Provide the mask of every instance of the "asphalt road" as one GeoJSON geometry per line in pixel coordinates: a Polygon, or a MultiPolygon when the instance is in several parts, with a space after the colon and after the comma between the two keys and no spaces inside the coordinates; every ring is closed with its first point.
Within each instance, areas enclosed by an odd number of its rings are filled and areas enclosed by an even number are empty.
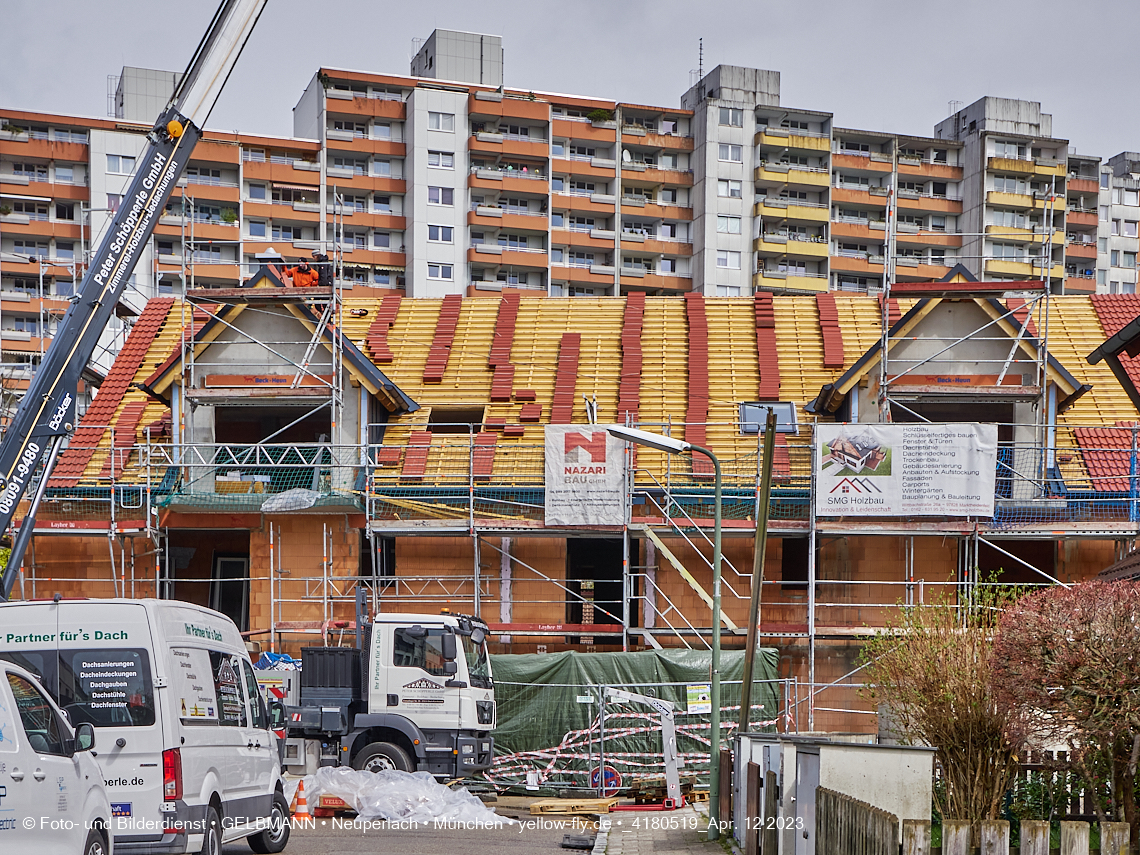
{"type": "MultiPolygon", "coordinates": [[[[482,855],[548,853],[571,853],[560,846],[565,834],[594,836],[593,827],[584,827],[585,820],[569,817],[531,817],[521,799],[502,798],[494,807],[500,815],[518,818],[524,825],[504,825],[500,828],[450,828],[420,827],[416,829],[401,829],[379,822],[356,822],[352,816],[315,820],[316,828],[294,828],[284,855],[349,855],[355,853],[398,852],[402,855],[437,855],[442,852],[455,852],[464,855],[482,855]]],[[[251,851],[245,841],[223,847],[223,855],[245,855],[251,851]]]]}

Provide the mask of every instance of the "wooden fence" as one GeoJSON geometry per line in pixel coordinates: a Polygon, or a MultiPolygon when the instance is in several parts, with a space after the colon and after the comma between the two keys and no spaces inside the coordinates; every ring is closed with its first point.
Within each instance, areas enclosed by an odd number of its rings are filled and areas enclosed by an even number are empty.
{"type": "Polygon", "coordinates": [[[847,855],[896,855],[899,851],[899,821],[896,816],[852,797],[819,786],[816,791],[816,832],[815,853],[843,853],[847,855]]]}

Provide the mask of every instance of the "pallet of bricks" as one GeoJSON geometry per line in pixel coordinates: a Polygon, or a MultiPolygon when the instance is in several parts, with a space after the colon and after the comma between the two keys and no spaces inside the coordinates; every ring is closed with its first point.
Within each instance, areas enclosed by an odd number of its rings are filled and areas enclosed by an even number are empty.
{"type": "MultiPolygon", "coordinates": [[[[634,799],[636,804],[662,803],[667,797],[667,788],[664,776],[658,776],[636,780],[628,786],[627,796],[634,799]]],[[[696,775],[687,775],[680,778],[680,792],[686,803],[707,800],[707,792],[695,792],[694,788],[696,781],[696,775]]]]}

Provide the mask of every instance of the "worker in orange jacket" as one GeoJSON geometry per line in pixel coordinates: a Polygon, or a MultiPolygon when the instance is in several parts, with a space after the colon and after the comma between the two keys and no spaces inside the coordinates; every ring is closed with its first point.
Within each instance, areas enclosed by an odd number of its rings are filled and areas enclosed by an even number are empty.
{"type": "Polygon", "coordinates": [[[284,276],[292,279],[292,283],[293,287],[316,287],[318,284],[318,279],[319,275],[317,270],[310,266],[307,260],[303,259],[297,266],[285,269],[284,276]]]}

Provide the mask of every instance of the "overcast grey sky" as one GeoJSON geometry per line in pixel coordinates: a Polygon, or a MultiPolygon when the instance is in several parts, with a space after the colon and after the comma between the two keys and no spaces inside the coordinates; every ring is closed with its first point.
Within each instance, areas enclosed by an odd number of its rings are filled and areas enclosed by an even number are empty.
{"type": "MultiPolygon", "coordinates": [[[[707,2],[581,0],[571,3],[433,0],[426,2],[367,0],[271,0],[208,124],[214,128],[290,136],[293,107],[316,68],[322,65],[407,75],[411,41],[439,27],[497,34],[504,38],[506,85],[658,105],[677,105],[698,62],[698,37],[704,37],[705,70],[722,63],[773,69],[782,73],[782,102],[788,106],[834,112],[837,126],[930,135],[952,99],[968,103],[987,95],[1037,100],[1054,118],[1054,135],[1069,139],[1083,153],[1108,157],[1122,150],[1140,150],[1140,112],[1137,103],[1139,5],[1133,0],[963,0],[935,3],[922,0],[707,2]]],[[[106,115],[106,79],[124,65],[183,70],[216,7],[216,0],[2,0],[3,49],[0,53],[0,106],[69,114],[106,115]]]]}

